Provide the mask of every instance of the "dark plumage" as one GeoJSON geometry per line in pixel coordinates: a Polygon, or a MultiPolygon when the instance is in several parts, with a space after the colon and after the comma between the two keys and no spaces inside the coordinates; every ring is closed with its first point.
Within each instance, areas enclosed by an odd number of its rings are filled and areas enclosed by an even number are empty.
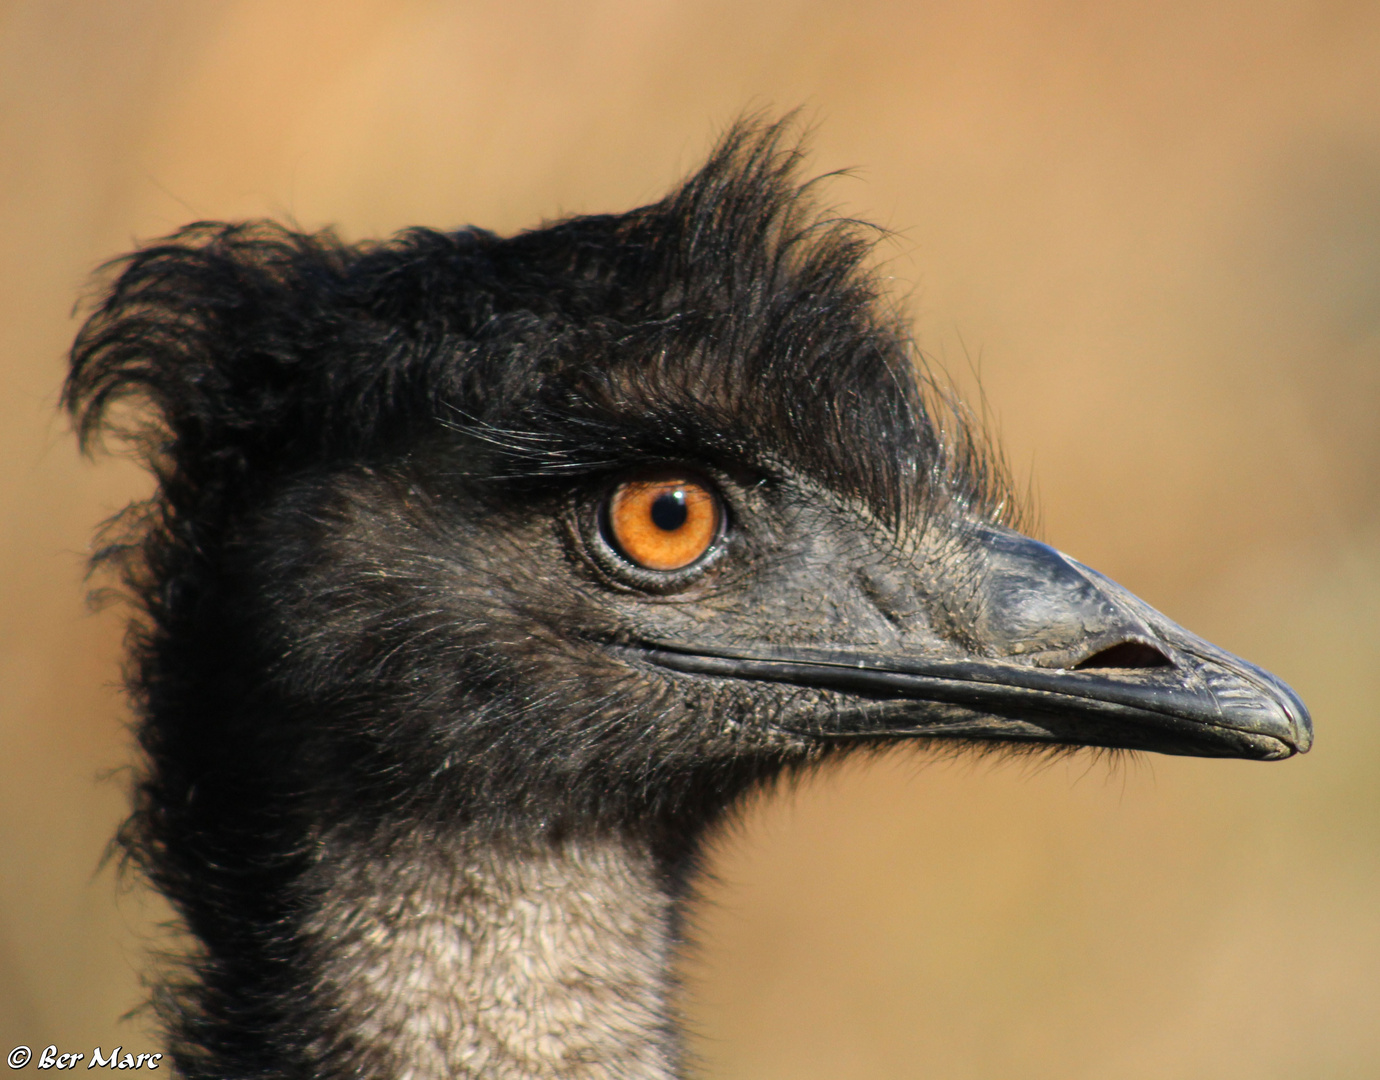
{"type": "Polygon", "coordinates": [[[1283,684],[1193,638],[1100,577],[1011,531],[1006,485],[956,414],[938,408],[863,264],[870,244],[859,226],[818,218],[794,176],[800,160],[784,127],[737,126],[698,174],[663,201],[623,215],[574,218],[512,237],[415,229],[386,242],[350,246],[269,223],[193,225],[126,258],[75,344],[66,400],[88,442],[125,396],[141,403],[134,433],[159,481],[156,496],[109,527],[102,557],[117,561],[144,614],[130,639],[145,770],[122,842],[183,917],[199,948],[160,1000],[179,1068],[194,1077],[670,1077],[681,1069],[667,960],[700,837],[748,788],[844,748],[907,736],[1027,745],[1084,744],[1277,758],[1308,747],[1308,715],[1283,684]],[[722,502],[722,524],[704,556],[682,570],[639,567],[609,534],[609,494],[631,478],[684,477],[722,502]]]}

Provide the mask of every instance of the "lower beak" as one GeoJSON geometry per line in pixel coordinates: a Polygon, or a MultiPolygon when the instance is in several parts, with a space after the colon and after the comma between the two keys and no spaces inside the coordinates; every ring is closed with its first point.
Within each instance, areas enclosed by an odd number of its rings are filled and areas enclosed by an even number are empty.
{"type": "Polygon", "coordinates": [[[848,710],[802,735],[831,738],[889,737],[935,737],[1116,747],[1185,755],[1234,757],[1274,760],[1307,751],[1313,738],[1307,709],[1288,687],[1264,671],[1213,650],[1201,656],[1177,651],[1176,663],[1164,666],[1097,669],[1046,669],[990,660],[931,660],[838,650],[773,648],[753,651],[685,652],[657,649],[643,655],[660,666],[687,673],[778,682],[834,690],[872,700],[875,705],[848,710]]]}

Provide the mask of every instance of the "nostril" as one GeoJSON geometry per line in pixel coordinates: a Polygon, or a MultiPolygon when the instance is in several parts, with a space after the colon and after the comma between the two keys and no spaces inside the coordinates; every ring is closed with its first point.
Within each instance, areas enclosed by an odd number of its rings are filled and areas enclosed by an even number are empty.
{"type": "Polygon", "coordinates": [[[1101,650],[1076,665],[1074,670],[1120,668],[1147,668],[1172,666],[1170,659],[1158,649],[1139,641],[1124,641],[1101,650]]]}

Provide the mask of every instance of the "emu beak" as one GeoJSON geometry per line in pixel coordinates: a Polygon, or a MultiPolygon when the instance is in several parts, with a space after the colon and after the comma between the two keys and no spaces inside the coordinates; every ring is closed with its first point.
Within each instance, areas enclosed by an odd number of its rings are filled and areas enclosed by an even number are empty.
{"type": "Polygon", "coordinates": [[[1276,760],[1307,751],[1313,742],[1310,715],[1298,696],[1278,678],[1184,630],[1115,583],[1052,548],[1015,533],[992,528],[979,535],[962,605],[965,647],[921,648],[882,652],[859,646],[654,647],[643,658],[677,671],[837,690],[862,701],[796,733],[817,738],[919,737],[1052,743],[1149,750],[1172,754],[1276,760]]]}

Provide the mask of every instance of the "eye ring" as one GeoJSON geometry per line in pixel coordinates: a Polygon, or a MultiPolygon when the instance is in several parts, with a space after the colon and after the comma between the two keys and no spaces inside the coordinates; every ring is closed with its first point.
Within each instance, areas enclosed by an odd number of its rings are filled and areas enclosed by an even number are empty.
{"type": "Polygon", "coordinates": [[[721,498],[712,485],[684,471],[668,470],[624,479],[604,499],[599,520],[604,539],[619,555],[640,570],[661,574],[673,574],[696,565],[712,550],[721,533],[724,515],[721,498]]]}

